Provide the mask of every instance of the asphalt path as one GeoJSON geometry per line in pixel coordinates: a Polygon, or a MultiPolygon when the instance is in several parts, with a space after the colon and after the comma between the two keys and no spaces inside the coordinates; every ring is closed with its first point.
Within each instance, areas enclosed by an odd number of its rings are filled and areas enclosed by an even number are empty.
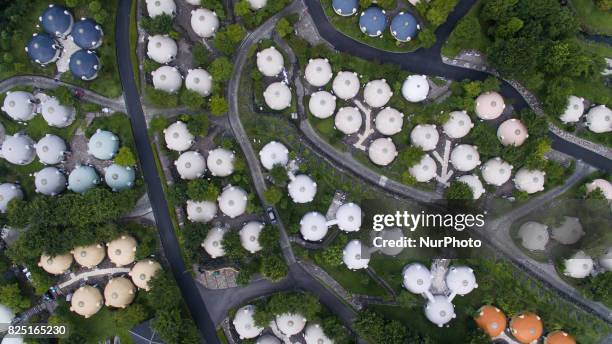
{"type": "MultiPolygon", "coordinates": [[[[384,63],[390,63],[398,65],[404,69],[414,73],[438,76],[454,80],[470,79],[475,80],[483,80],[491,75],[487,73],[448,65],[442,62],[441,55],[441,49],[458,21],[467,13],[477,0],[461,0],[448,17],[447,21],[435,31],[437,39],[436,44],[428,49],[421,48],[414,52],[403,53],[383,51],[357,41],[341,33],[329,22],[321,4],[319,0],[304,0],[321,36],[340,51],[369,60],[374,60],[384,63]]],[[[612,161],[594,152],[577,145],[549,132],[553,149],[575,157],[593,166],[612,173],[612,161]]],[[[518,110],[530,107],[526,101],[517,90],[512,87],[508,82],[502,81],[500,93],[511,102],[514,108],[518,110]]]]}
{"type": "Polygon", "coordinates": [[[127,110],[131,123],[141,168],[158,229],[165,255],[193,319],[200,332],[205,343],[216,344],[221,343],[216,335],[216,328],[199,293],[190,271],[183,261],[179,244],[175,234],[160,178],[157,171],[156,164],[151,144],[149,140],[147,126],[132,68],[129,38],[132,0],[121,0],[117,9],[116,26],[116,38],[119,72],[127,110]]]}

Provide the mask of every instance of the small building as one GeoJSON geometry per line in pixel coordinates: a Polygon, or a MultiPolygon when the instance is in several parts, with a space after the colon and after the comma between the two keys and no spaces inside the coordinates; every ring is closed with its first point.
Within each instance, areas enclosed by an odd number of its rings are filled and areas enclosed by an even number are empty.
{"type": "Polygon", "coordinates": [[[261,336],[256,340],[255,344],[281,344],[280,340],[274,336],[270,334],[266,334],[261,336]]]}
{"type": "Polygon", "coordinates": [[[507,326],[507,319],[505,315],[501,310],[496,307],[488,305],[485,305],[478,310],[478,314],[474,318],[477,325],[482,330],[488,335],[492,338],[499,336],[504,332],[507,326]]]}
{"type": "Polygon", "coordinates": [[[480,179],[477,175],[471,174],[473,175],[464,175],[458,178],[457,177],[457,181],[462,182],[466,184],[470,187],[471,190],[473,195],[473,199],[476,200],[480,198],[485,192],[485,190],[482,183],[480,179]]]}
{"type": "Polygon", "coordinates": [[[389,101],[393,95],[391,88],[384,78],[378,80],[374,80],[367,83],[364,90],[364,100],[370,107],[375,108],[380,108],[386,105],[389,101]]]}
{"type": "Polygon", "coordinates": [[[465,144],[460,144],[455,147],[452,151],[450,157],[450,161],[454,168],[460,171],[465,172],[471,171],[481,164],[480,157],[479,153],[476,146],[465,144]]]}
{"type": "Polygon", "coordinates": [[[496,157],[489,160],[484,164],[481,171],[483,179],[487,183],[491,185],[500,186],[507,182],[511,176],[513,166],[509,164],[500,158],[496,157]]]}
{"type": "Polygon", "coordinates": [[[38,263],[39,268],[40,267],[48,273],[54,275],[61,275],[67,272],[72,264],[73,259],[71,255],[67,254],[57,255],[52,257],[46,254],[42,254],[38,263]]]}
{"type": "Polygon", "coordinates": [[[215,35],[218,30],[220,23],[219,19],[216,13],[208,9],[203,8],[199,8],[192,11],[191,14],[191,26],[193,30],[199,37],[204,38],[210,38],[215,35]]]}
{"type": "Polygon", "coordinates": [[[32,140],[29,136],[18,133],[11,135],[7,135],[2,143],[1,152],[3,158],[12,164],[19,165],[28,165],[34,160],[35,156],[34,142],[32,140]]]}
{"type": "Polygon", "coordinates": [[[565,110],[560,116],[560,120],[564,123],[574,123],[579,121],[583,114],[585,109],[584,103],[584,99],[573,95],[569,95],[567,105],[565,110]]]}
{"type": "Polygon", "coordinates": [[[292,96],[291,90],[285,83],[281,82],[274,82],[268,86],[264,92],[264,99],[266,103],[269,108],[276,111],[280,111],[285,109],[291,106],[292,96]]]}
{"type": "Polygon", "coordinates": [[[109,160],[113,158],[118,151],[119,147],[119,139],[116,135],[109,131],[97,129],[95,134],[90,137],[88,144],[88,154],[89,154],[100,160],[109,160]]]}
{"type": "Polygon", "coordinates": [[[466,266],[457,266],[459,267],[452,266],[447,273],[445,281],[447,286],[452,293],[457,295],[464,296],[468,294],[478,287],[478,285],[476,282],[476,278],[473,270],[466,266]]]}
{"type": "Polygon", "coordinates": [[[466,111],[454,111],[449,114],[449,119],[443,126],[443,131],[449,138],[453,139],[457,139],[465,137],[470,131],[474,126],[474,125],[470,117],[466,111]]]}
{"type": "Polygon", "coordinates": [[[83,80],[88,81],[92,80],[96,78],[101,67],[99,58],[93,51],[87,50],[82,50],[77,51],[70,56],[69,67],[70,71],[75,78],[83,80]]]}
{"type": "Polygon", "coordinates": [[[556,330],[548,334],[544,339],[544,344],[576,344],[576,341],[572,336],[565,332],[560,330],[556,330]]]}
{"type": "Polygon", "coordinates": [[[406,289],[412,293],[417,294],[421,294],[426,293],[430,289],[432,282],[433,277],[428,269],[423,265],[419,263],[411,263],[413,264],[406,265],[403,269],[402,276],[403,274],[403,285],[406,289]]]}
{"type": "Polygon", "coordinates": [[[325,216],[320,213],[316,212],[309,212],[304,215],[300,221],[300,232],[305,240],[312,241],[321,241],[327,235],[329,227],[326,220],[325,216]]]}
{"type": "Polygon", "coordinates": [[[174,163],[181,178],[185,180],[192,180],[197,179],[203,176],[206,170],[206,162],[204,157],[199,152],[193,151],[189,151],[182,153],[179,157],[174,163]]]}
{"type": "Polygon", "coordinates": [[[503,112],[505,108],[504,98],[497,92],[486,92],[477,97],[476,101],[475,112],[478,117],[484,120],[492,120],[498,118],[503,112]]]}
{"type": "Polygon", "coordinates": [[[390,31],[392,35],[397,41],[402,42],[408,42],[416,37],[420,29],[420,25],[415,17],[410,13],[401,11],[392,20],[390,26],[390,31]]]}
{"type": "Polygon", "coordinates": [[[64,128],[70,125],[74,122],[75,116],[75,109],[71,107],[63,106],[56,97],[48,97],[42,102],[41,107],[41,113],[43,118],[48,125],[52,127],[64,128]]]}
{"type": "Polygon", "coordinates": [[[272,45],[271,47],[264,49],[256,54],[257,58],[257,62],[256,60],[258,70],[265,76],[272,77],[276,76],[282,72],[284,68],[284,58],[282,54],[272,45]]]}
{"type": "Polygon", "coordinates": [[[64,38],[71,33],[74,23],[74,19],[71,13],[64,7],[59,5],[51,4],[48,7],[39,18],[39,21],[44,31],[53,36],[64,38]]]}
{"type": "Polygon", "coordinates": [[[346,203],[342,205],[337,209],[336,214],[336,218],[335,220],[338,226],[342,231],[349,232],[355,232],[360,230],[362,222],[362,211],[359,205],[352,203],[346,203]]]}
{"type": "Polygon", "coordinates": [[[71,33],[71,38],[77,46],[83,49],[96,49],[101,46],[103,39],[103,32],[102,27],[93,20],[88,18],[82,18],[74,24],[71,33]]]}
{"type": "Polygon", "coordinates": [[[414,103],[421,102],[425,100],[429,92],[430,88],[426,75],[409,75],[403,83],[401,91],[404,98],[408,101],[414,103]]]}
{"type": "Polygon", "coordinates": [[[11,324],[15,316],[15,315],[12,310],[8,307],[4,305],[0,304],[0,323],[5,324],[11,324]]]}
{"type": "Polygon", "coordinates": [[[532,343],[536,341],[542,336],[543,332],[543,324],[539,316],[533,313],[523,313],[512,318],[510,322],[510,330],[514,338],[519,342],[523,344],[528,344],[532,343]]]}
{"type": "Polygon", "coordinates": [[[79,193],[84,193],[98,185],[100,181],[100,179],[96,171],[92,166],[86,165],[77,165],[68,176],[68,189],[74,192],[79,193]]]}
{"type": "Polygon", "coordinates": [[[85,285],[76,290],[72,295],[71,304],[70,310],[86,318],[88,318],[94,315],[102,308],[103,304],[103,297],[99,290],[94,287],[89,285],[85,285]]]}
{"type": "Polygon", "coordinates": [[[112,164],[104,169],[105,174],[104,176],[106,184],[110,187],[112,191],[116,192],[133,187],[136,175],[135,174],[135,168],[127,166],[123,166],[116,164],[112,164]]]}
{"type": "Polygon", "coordinates": [[[289,337],[293,336],[303,331],[306,324],[306,318],[300,314],[296,313],[283,313],[275,317],[275,321],[278,328],[282,333],[289,337]]]}
{"type": "Polygon", "coordinates": [[[522,224],[519,229],[518,234],[519,238],[521,238],[523,247],[531,251],[544,251],[549,240],[548,226],[534,221],[529,221],[522,224]]]}
{"type": "Polygon", "coordinates": [[[497,132],[497,136],[502,145],[507,146],[521,146],[527,139],[529,137],[527,128],[520,120],[513,118],[503,122],[498,128],[497,132]]]}
{"type": "Polygon", "coordinates": [[[310,323],[305,329],[304,335],[304,339],[307,344],[334,344],[334,341],[325,335],[323,328],[318,324],[314,324],[310,323]]]}
{"type": "Polygon", "coordinates": [[[204,249],[213,259],[225,256],[226,253],[223,246],[223,239],[227,231],[219,226],[208,231],[207,235],[201,245],[204,249]]]}
{"type": "Polygon", "coordinates": [[[203,97],[207,97],[211,94],[213,86],[213,79],[209,72],[201,68],[189,69],[185,82],[186,88],[197,93],[203,97]]]}
{"type": "Polygon", "coordinates": [[[589,129],[590,130],[595,133],[606,133],[612,131],[612,111],[604,105],[600,105],[594,107],[590,109],[586,116],[586,124],[589,129]]]}
{"type": "Polygon", "coordinates": [[[359,6],[359,4],[358,0],[333,0],[332,2],[332,6],[335,12],[336,13],[341,16],[351,16],[357,13],[357,10],[359,6]]]}
{"type": "Polygon", "coordinates": [[[348,100],[354,98],[359,93],[360,87],[360,83],[358,75],[354,72],[342,71],[338,72],[333,82],[332,87],[334,94],[339,98],[343,100],[348,100]]]}
{"type": "Polygon", "coordinates": [[[221,194],[218,198],[219,207],[222,213],[231,218],[235,218],[245,213],[247,208],[248,199],[246,191],[239,187],[235,187],[231,185],[227,185],[221,194]]]}
{"type": "Polygon", "coordinates": [[[370,255],[369,248],[361,243],[361,241],[354,239],[349,242],[345,247],[343,251],[343,261],[346,266],[351,270],[355,270],[364,269],[368,267],[370,259],[370,255]]]}
{"type": "Polygon", "coordinates": [[[526,168],[521,168],[516,174],[514,180],[515,186],[518,190],[531,194],[542,191],[544,190],[545,178],[545,172],[538,170],[530,170],[526,168]]]}
{"type": "Polygon", "coordinates": [[[61,55],[62,49],[55,39],[46,33],[35,33],[26,45],[25,50],[32,61],[44,66],[57,61],[61,55]]]}
{"type": "Polygon", "coordinates": [[[107,248],[107,254],[110,260],[115,266],[120,267],[129,265],[134,262],[137,248],[137,242],[132,236],[126,235],[122,235],[122,236],[106,244],[107,248]]]}
{"type": "Polygon", "coordinates": [[[67,151],[67,146],[64,140],[58,136],[50,134],[46,134],[45,136],[38,141],[35,145],[36,154],[41,162],[46,165],[53,165],[58,164],[64,160],[64,157],[67,151]]]}
{"type": "Polygon", "coordinates": [[[13,199],[22,200],[23,198],[23,193],[21,189],[18,185],[11,183],[4,183],[0,185],[0,213],[6,213],[9,204],[13,199]]]}
{"type": "Polygon", "coordinates": [[[577,251],[570,259],[566,259],[564,263],[565,267],[564,275],[572,278],[581,279],[585,278],[589,276],[593,270],[594,266],[594,262],[592,258],[583,251],[577,251]]]}
{"type": "Polygon", "coordinates": [[[375,120],[375,126],[378,131],[382,134],[388,136],[392,136],[402,131],[403,126],[403,122],[404,114],[400,112],[394,108],[390,107],[386,107],[377,114],[375,120]]]}
{"type": "Polygon", "coordinates": [[[277,165],[286,166],[289,161],[289,151],[286,146],[281,143],[275,141],[271,141],[262,148],[259,153],[260,160],[265,169],[269,171],[273,169],[277,165]]]}
{"type": "Polygon", "coordinates": [[[419,182],[428,182],[436,176],[437,168],[436,162],[434,160],[430,155],[426,154],[422,157],[420,162],[410,168],[409,169],[409,173],[419,182]]]}
{"type": "Polygon", "coordinates": [[[163,91],[169,93],[177,93],[181,89],[183,80],[181,75],[179,71],[176,67],[166,66],[162,66],[157,69],[151,73],[152,77],[153,84],[155,89],[163,91]]]}
{"type": "Polygon", "coordinates": [[[216,202],[206,201],[201,201],[187,200],[186,204],[186,208],[187,216],[188,220],[194,222],[207,223],[213,220],[217,213],[218,208],[216,202]]]}
{"type": "Polygon", "coordinates": [[[130,278],[131,277],[132,281],[137,288],[142,289],[146,291],[150,290],[149,282],[158,272],[162,270],[162,266],[157,262],[151,259],[147,259],[138,262],[133,266],[129,273],[130,278]]]}
{"type": "Polygon", "coordinates": [[[51,196],[55,196],[63,192],[66,188],[66,176],[55,167],[46,167],[41,170],[35,173],[34,172],[35,182],[35,188],[36,192],[44,195],[51,196]]]}
{"type": "Polygon", "coordinates": [[[362,32],[368,36],[372,37],[376,37],[381,36],[387,24],[386,14],[384,10],[379,7],[375,6],[371,6],[361,13],[359,21],[359,25],[362,32]]]}
{"type": "Polygon", "coordinates": [[[152,18],[164,14],[169,16],[174,17],[176,13],[176,5],[174,0],[145,0],[146,2],[148,15],[152,18]]]}
{"type": "Polygon", "coordinates": [[[249,252],[253,254],[262,250],[263,248],[260,244],[259,239],[261,232],[264,228],[264,224],[260,222],[256,221],[251,221],[246,223],[239,232],[240,240],[242,247],[249,252]]]}
{"type": "Polygon", "coordinates": [[[602,267],[608,272],[612,271],[612,246],[607,248],[603,255],[599,258],[599,262],[602,267]]]}
{"type": "Polygon", "coordinates": [[[354,134],[358,132],[362,125],[363,121],[360,111],[357,107],[343,107],[338,110],[334,119],[335,128],[347,135],[354,134]]]}
{"type": "Polygon", "coordinates": [[[256,326],[254,318],[255,310],[255,306],[251,305],[246,305],[237,310],[232,323],[241,340],[250,339],[256,338],[258,336],[265,330],[261,327],[256,326]]]}
{"type": "MultiPolygon", "coordinates": [[[[399,228],[395,227],[393,228],[386,228],[377,234],[377,237],[381,237],[383,241],[396,241],[401,240],[405,237],[403,231],[399,228]]],[[[379,248],[379,252],[385,255],[394,257],[400,254],[404,249],[404,247],[396,245],[394,246],[390,245],[386,245],[383,247],[379,248]]]]}
{"type": "Polygon", "coordinates": [[[333,76],[332,68],[328,60],[323,58],[318,58],[316,59],[310,59],[305,69],[304,75],[307,82],[311,85],[315,87],[322,87],[329,83],[333,76]]]}
{"type": "Polygon", "coordinates": [[[439,327],[442,327],[452,320],[456,315],[454,309],[454,305],[445,297],[441,295],[437,295],[430,298],[425,308],[425,314],[428,320],[435,324],[439,327]]]}
{"type": "Polygon", "coordinates": [[[167,148],[174,151],[182,152],[187,150],[193,145],[195,137],[188,129],[187,125],[184,122],[178,121],[172,124],[163,130],[165,140],[167,148]]]}
{"type": "Polygon", "coordinates": [[[24,122],[33,119],[36,115],[35,97],[31,93],[22,91],[16,91],[12,92],[6,92],[2,108],[3,111],[12,119],[19,122],[24,122]]]}
{"type": "Polygon", "coordinates": [[[154,61],[161,64],[166,64],[172,61],[176,58],[178,51],[178,47],[176,42],[171,38],[167,35],[154,35],[148,37],[147,52],[147,56],[154,61]]]}
{"type": "Polygon", "coordinates": [[[115,277],[110,280],[105,287],[104,291],[105,305],[109,307],[118,308],[125,308],[134,301],[135,297],[135,289],[134,285],[128,278],[122,277],[115,277]]]}
{"type": "Polygon", "coordinates": [[[105,249],[102,244],[97,243],[91,245],[74,247],[71,253],[73,256],[75,261],[81,266],[86,268],[91,269],[95,267],[101,263],[104,259],[106,255],[105,249]]]}
{"type": "Polygon", "coordinates": [[[267,0],[247,0],[249,4],[251,9],[256,11],[261,9],[265,7],[267,4],[267,0]]]}
{"type": "Polygon", "coordinates": [[[289,196],[292,198],[293,202],[300,204],[309,203],[313,201],[317,191],[317,184],[309,175],[301,174],[296,176],[289,182],[288,187],[289,196]]]}
{"type": "Polygon", "coordinates": [[[368,155],[370,160],[375,164],[381,166],[386,166],[390,164],[394,161],[398,154],[397,149],[391,138],[380,138],[371,142],[368,148],[368,155]]]}
{"type": "Polygon", "coordinates": [[[207,158],[207,164],[208,168],[213,176],[218,177],[225,177],[229,176],[234,172],[235,156],[233,152],[223,148],[219,147],[218,148],[211,150],[207,158]]]}
{"type": "Polygon", "coordinates": [[[586,187],[587,193],[590,193],[596,190],[600,190],[608,201],[612,200],[612,184],[608,181],[604,179],[596,179],[592,181],[593,182],[587,184],[586,187]]]}
{"type": "Polygon", "coordinates": [[[309,103],[309,110],[312,115],[320,119],[328,118],[332,116],[336,108],[336,97],[330,93],[326,91],[319,91],[314,93],[310,96],[309,103]]]}
{"type": "Polygon", "coordinates": [[[435,149],[438,143],[439,139],[439,134],[437,130],[436,125],[432,124],[419,124],[415,126],[411,132],[410,138],[413,145],[421,148],[425,151],[430,151],[435,149]]]}
{"type": "Polygon", "coordinates": [[[560,225],[553,228],[551,237],[555,240],[562,244],[567,245],[572,245],[578,242],[582,237],[585,233],[581,224],[579,218],[575,217],[564,216],[564,220],[560,225]]]}

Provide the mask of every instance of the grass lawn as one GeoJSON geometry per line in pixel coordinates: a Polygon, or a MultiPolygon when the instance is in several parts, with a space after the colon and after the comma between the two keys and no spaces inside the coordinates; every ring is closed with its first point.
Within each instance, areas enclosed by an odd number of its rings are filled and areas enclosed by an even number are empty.
{"type": "Polygon", "coordinates": [[[457,32],[457,27],[464,25],[471,25],[476,22],[479,22],[478,15],[483,2],[479,1],[472,7],[465,17],[461,19],[445,43],[442,48],[442,55],[449,57],[455,57],[463,50],[476,50],[484,52],[491,42],[486,36],[482,29],[478,30],[474,30],[474,34],[467,39],[462,38],[457,32]]]}
{"type": "Polygon", "coordinates": [[[116,335],[119,336],[122,343],[130,344],[134,343],[129,333],[130,328],[126,328],[118,325],[113,316],[113,311],[106,307],[102,307],[98,313],[87,319],[70,311],[68,303],[63,303],[56,311],[60,318],[64,318],[76,327],[70,329],[71,334],[77,332],[86,338],[87,343],[94,344],[111,338],[116,335]]]}
{"type": "Polygon", "coordinates": [[[597,34],[612,35],[612,11],[605,12],[598,9],[593,0],[570,0],[576,13],[581,22],[582,28],[589,33],[597,34]]]}

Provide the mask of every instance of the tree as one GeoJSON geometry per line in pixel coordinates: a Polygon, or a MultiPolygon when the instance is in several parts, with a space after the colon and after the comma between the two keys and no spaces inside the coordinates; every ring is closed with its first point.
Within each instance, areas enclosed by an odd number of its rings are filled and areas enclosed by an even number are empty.
{"type": "Polygon", "coordinates": [[[482,92],[489,92],[496,91],[496,92],[500,90],[500,84],[501,86],[500,80],[495,77],[491,76],[486,78],[482,85],[482,92]]]}
{"type": "Polygon", "coordinates": [[[223,29],[218,31],[215,35],[213,42],[214,45],[218,50],[227,55],[231,55],[235,51],[238,44],[243,40],[246,35],[246,29],[239,24],[230,24],[223,29]]]}
{"type": "Polygon", "coordinates": [[[418,34],[418,39],[425,48],[429,48],[433,46],[436,42],[437,39],[434,32],[429,28],[425,28],[418,34]]]}
{"type": "Polygon", "coordinates": [[[450,185],[445,191],[445,197],[450,200],[473,200],[474,198],[473,192],[467,183],[462,182],[458,181],[453,181],[450,185]]]}
{"type": "Polygon", "coordinates": [[[193,110],[201,109],[205,103],[205,98],[197,92],[191,90],[185,89],[180,92],[180,100],[182,104],[193,110]]]}
{"type": "Polygon", "coordinates": [[[204,137],[208,135],[209,125],[209,117],[205,114],[194,115],[189,117],[187,124],[188,129],[193,135],[197,136],[204,137]]]}
{"type": "Polygon", "coordinates": [[[0,286],[0,304],[4,305],[9,308],[15,312],[20,312],[29,308],[31,304],[28,298],[22,294],[18,283],[13,283],[0,286]]]}
{"type": "Polygon", "coordinates": [[[277,33],[282,39],[293,32],[293,28],[292,26],[286,18],[281,18],[277,23],[275,29],[277,33]]]}
{"type": "Polygon", "coordinates": [[[219,57],[214,60],[211,64],[209,70],[213,78],[214,82],[219,83],[224,83],[228,81],[231,77],[233,70],[233,65],[227,57],[219,57]]]}
{"type": "Polygon", "coordinates": [[[601,273],[594,277],[591,277],[591,285],[590,289],[595,299],[604,303],[608,305],[612,305],[612,273],[607,272],[605,273],[601,273]]]}
{"type": "Polygon", "coordinates": [[[132,328],[139,324],[148,319],[149,315],[147,309],[141,304],[135,303],[123,309],[119,309],[113,312],[114,320],[116,326],[124,328],[132,328]]]}
{"type": "Polygon", "coordinates": [[[485,158],[494,157],[499,155],[501,151],[501,144],[500,144],[495,131],[492,127],[484,123],[478,122],[471,131],[468,137],[469,142],[477,146],[479,151],[480,155],[485,158]]]}
{"type": "Polygon", "coordinates": [[[223,238],[222,245],[227,257],[233,260],[241,260],[247,255],[247,251],[243,248],[240,239],[240,237],[237,231],[230,231],[225,234],[223,238]]]}
{"type": "Polygon", "coordinates": [[[283,194],[283,192],[279,187],[273,186],[268,188],[268,189],[264,191],[264,198],[267,203],[274,205],[278,204],[282,198],[283,194]]]}
{"type": "Polygon", "coordinates": [[[173,30],[173,19],[170,15],[166,14],[162,14],[152,18],[148,16],[144,17],[141,23],[142,28],[146,31],[149,35],[168,34],[173,30]]]}
{"type": "Polygon", "coordinates": [[[399,304],[402,308],[410,309],[411,308],[417,307],[422,302],[421,299],[414,294],[405,290],[402,290],[399,295],[397,299],[399,304]]]}
{"type": "Polygon", "coordinates": [[[210,111],[212,115],[217,116],[221,116],[225,114],[229,109],[227,102],[224,97],[216,95],[211,96],[210,105],[210,111]]]}
{"type": "Polygon", "coordinates": [[[343,263],[343,258],[342,254],[343,250],[343,247],[339,245],[334,245],[322,250],[318,250],[315,254],[314,260],[318,265],[336,267],[340,267],[343,263]]]}
{"type": "Polygon", "coordinates": [[[405,169],[408,169],[413,166],[419,163],[424,155],[422,148],[415,146],[411,146],[406,149],[400,152],[398,159],[398,163],[405,169]]]}
{"type": "Polygon", "coordinates": [[[120,166],[131,167],[135,166],[137,162],[135,157],[133,153],[129,147],[123,146],[119,149],[119,150],[113,161],[120,166]]]}
{"type": "Polygon", "coordinates": [[[280,280],[286,276],[288,271],[287,265],[285,263],[282,258],[277,255],[263,255],[261,263],[261,274],[268,279],[272,281],[276,281],[280,280]]]}
{"type": "Polygon", "coordinates": [[[277,165],[274,165],[270,172],[270,176],[272,179],[275,185],[281,186],[286,184],[289,178],[285,166],[284,166],[280,164],[275,164],[277,165]]]}
{"type": "Polygon", "coordinates": [[[523,21],[517,17],[513,17],[508,21],[500,25],[496,29],[495,36],[501,38],[506,38],[511,37],[521,29],[524,25],[523,21]]]}
{"type": "Polygon", "coordinates": [[[220,192],[218,187],[214,184],[206,180],[202,179],[196,179],[188,182],[187,187],[187,192],[186,194],[189,199],[196,201],[209,201],[214,202],[218,197],[220,192]]]}
{"type": "Polygon", "coordinates": [[[595,2],[598,8],[602,11],[608,11],[612,10],[612,0],[595,0],[595,2]]]}
{"type": "Polygon", "coordinates": [[[251,10],[249,2],[246,0],[241,0],[234,5],[234,14],[239,17],[243,17],[251,14],[251,10]]]}
{"type": "Polygon", "coordinates": [[[200,43],[197,43],[193,46],[192,51],[192,57],[194,65],[199,67],[203,67],[207,65],[208,61],[208,51],[204,46],[204,45],[200,43]]]}

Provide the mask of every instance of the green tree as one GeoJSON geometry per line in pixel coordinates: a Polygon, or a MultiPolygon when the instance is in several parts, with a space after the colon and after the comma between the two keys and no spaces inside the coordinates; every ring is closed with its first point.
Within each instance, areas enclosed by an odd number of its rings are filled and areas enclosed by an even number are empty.
{"type": "Polygon", "coordinates": [[[284,166],[280,164],[275,164],[277,165],[274,165],[270,172],[270,176],[272,179],[275,185],[281,186],[286,184],[289,178],[285,166],[284,166]]]}
{"type": "Polygon", "coordinates": [[[135,157],[132,151],[129,147],[123,146],[119,149],[119,150],[113,161],[120,166],[131,167],[135,166],[137,162],[135,157]]]}
{"type": "Polygon", "coordinates": [[[282,198],[283,194],[283,192],[279,187],[273,186],[268,188],[268,189],[264,191],[264,198],[267,203],[274,205],[278,204],[282,198]]]}
{"type": "Polygon", "coordinates": [[[0,286],[0,304],[4,305],[9,308],[15,312],[20,312],[27,309],[31,306],[29,299],[22,294],[18,283],[13,283],[0,286]]]}
{"type": "Polygon", "coordinates": [[[197,92],[187,89],[183,89],[180,94],[180,100],[182,104],[193,110],[201,109],[205,103],[205,98],[197,92]]]}
{"type": "Polygon", "coordinates": [[[458,181],[453,181],[450,185],[445,191],[445,195],[446,199],[453,200],[473,200],[474,196],[472,190],[467,183],[462,182],[458,181]]]}
{"type": "Polygon", "coordinates": [[[239,24],[230,24],[223,29],[218,31],[215,35],[213,42],[214,45],[218,50],[227,55],[231,55],[235,51],[238,44],[243,40],[246,35],[246,29],[239,24]]]}
{"type": "Polygon", "coordinates": [[[194,115],[189,117],[187,124],[188,129],[193,135],[197,136],[204,137],[208,135],[209,125],[209,117],[205,114],[194,115]]]}
{"type": "Polygon", "coordinates": [[[283,38],[287,36],[293,32],[293,28],[292,26],[286,18],[281,18],[277,23],[275,29],[278,34],[281,38],[283,38]]]}
{"type": "Polygon", "coordinates": [[[418,34],[418,39],[425,48],[429,48],[433,46],[436,42],[437,39],[434,32],[429,28],[425,28],[418,34]]]}
{"type": "Polygon", "coordinates": [[[196,43],[192,48],[192,57],[194,65],[200,67],[204,67],[207,65],[209,56],[208,54],[208,50],[204,47],[204,45],[200,43],[196,43]]]}
{"type": "Polygon", "coordinates": [[[282,258],[277,255],[263,255],[261,262],[261,274],[268,279],[272,281],[276,281],[280,280],[286,276],[288,271],[287,265],[285,263],[282,258]]]}
{"type": "Polygon", "coordinates": [[[210,111],[212,115],[217,116],[221,116],[225,114],[229,109],[227,102],[224,97],[216,95],[211,96],[210,105],[210,111]]]}
{"type": "Polygon", "coordinates": [[[247,251],[243,248],[240,241],[240,237],[237,231],[230,231],[225,234],[223,238],[222,245],[227,257],[233,260],[241,260],[247,255],[247,251]]]}
{"type": "Polygon", "coordinates": [[[408,169],[413,166],[419,163],[424,155],[422,148],[415,146],[411,146],[406,149],[400,152],[398,159],[398,163],[405,169],[408,169]]]}
{"type": "Polygon", "coordinates": [[[595,2],[598,8],[602,11],[608,11],[612,10],[612,0],[595,0],[595,2]]]}
{"type": "Polygon", "coordinates": [[[124,328],[132,328],[139,324],[148,319],[149,313],[145,307],[141,304],[135,303],[123,309],[119,309],[113,312],[114,321],[117,327],[124,328]]]}
{"type": "Polygon", "coordinates": [[[213,78],[214,82],[219,83],[224,83],[228,81],[231,77],[233,70],[233,65],[228,58],[224,57],[219,57],[214,60],[211,64],[209,70],[213,78]]]}
{"type": "Polygon", "coordinates": [[[162,14],[152,18],[148,16],[144,17],[141,22],[142,28],[150,35],[169,34],[173,29],[173,19],[170,15],[166,14],[162,14]]]}
{"type": "Polygon", "coordinates": [[[189,199],[196,201],[208,201],[215,202],[218,197],[220,192],[218,187],[214,184],[204,179],[196,179],[188,182],[187,187],[187,192],[186,194],[189,199]]]}
{"type": "Polygon", "coordinates": [[[249,2],[246,0],[241,0],[234,5],[234,14],[239,17],[242,17],[250,15],[252,11],[251,10],[249,2]]]}

